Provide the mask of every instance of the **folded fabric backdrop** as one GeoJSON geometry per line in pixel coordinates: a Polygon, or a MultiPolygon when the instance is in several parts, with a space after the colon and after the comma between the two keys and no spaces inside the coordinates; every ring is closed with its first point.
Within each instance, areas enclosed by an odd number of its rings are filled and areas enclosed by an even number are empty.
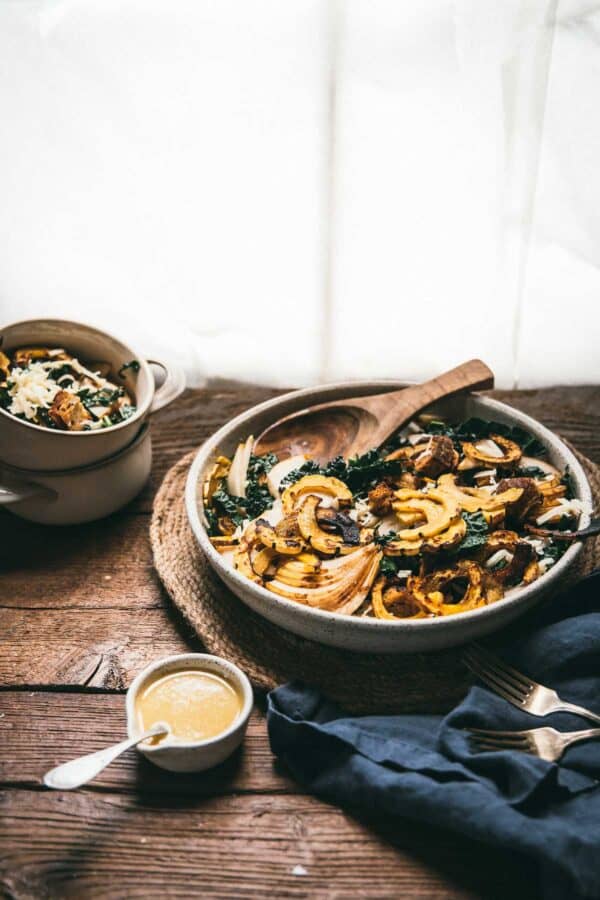
{"type": "Polygon", "coordinates": [[[213,375],[288,385],[342,377],[395,376],[418,378],[478,354],[497,371],[499,386],[599,382],[600,202],[597,47],[600,10],[583,0],[428,0],[415,4],[383,0],[179,0],[34,0],[0,5],[0,320],[40,314],[84,318],[121,332],[147,352],[172,351],[186,366],[191,384],[213,375]]]}
{"type": "MultiPolygon", "coordinates": [[[[598,740],[571,746],[557,765],[517,751],[477,752],[470,748],[466,727],[479,727],[503,730],[518,730],[550,725],[563,732],[595,727],[581,718],[563,712],[541,719],[519,710],[482,687],[472,687],[464,701],[446,717],[418,715],[348,717],[314,689],[294,683],[274,690],[269,696],[268,723],[271,747],[304,786],[323,798],[359,813],[412,819],[452,829],[470,838],[533,857],[540,865],[543,897],[571,899],[600,897],[600,744],[598,740]]],[[[600,714],[600,569],[594,574],[538,610],[528,620],[527,630],[520,624],[503,633],[498,649],[506,660],[541,683],[556,689],[561,697],[600,714]]]]}

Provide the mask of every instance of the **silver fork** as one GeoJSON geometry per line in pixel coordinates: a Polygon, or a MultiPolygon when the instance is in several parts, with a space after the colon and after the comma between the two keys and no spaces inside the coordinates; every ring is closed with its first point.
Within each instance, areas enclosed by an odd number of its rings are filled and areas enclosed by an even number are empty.
{"type": "MultiPolygon", "coordinates": [[[[570,712],[600,724],[600,716],[583,707],[562,700],[556,691],[542,685],[505,663],[493,654],[478,645],[472,645],[465,653],[463,660],[471,671],[494,692],[518,708],[540,717],[546,716],[554,712],[570,712]]],[[[549,731],[554,729],[539,729],[549,731]]]]}
{"type": "Polygon", "coordinates": [[[559,732],[550,727],[541,727],[536,729],[520,731],[498,731],[485,729],[469,728],[472,743],[477,750],[492,751],[517,750],[535,755],[547,761],[558,761],[566,749],[572,744],[600,737],[600,728],[564,733],[559,732]]]}

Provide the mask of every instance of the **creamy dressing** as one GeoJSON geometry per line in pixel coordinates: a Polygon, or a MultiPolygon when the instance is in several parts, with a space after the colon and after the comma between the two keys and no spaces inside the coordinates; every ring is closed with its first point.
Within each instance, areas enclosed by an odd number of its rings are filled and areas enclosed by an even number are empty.
{"type": "MultiPolygon", "coordinates": [[[[210,739],[226,731],[233,723],[241,711],[242,699],[231,683],[218,674],[198,669],[184,669],[157,676],[141,690],[136,699],[136,708],[141,728],[145,731],[158,722],[165,722],[170,728],[169,740],[176,742],[196,742],[210,739]]],[[[159,744],[166,736],[153,740],[159,744]]]]}

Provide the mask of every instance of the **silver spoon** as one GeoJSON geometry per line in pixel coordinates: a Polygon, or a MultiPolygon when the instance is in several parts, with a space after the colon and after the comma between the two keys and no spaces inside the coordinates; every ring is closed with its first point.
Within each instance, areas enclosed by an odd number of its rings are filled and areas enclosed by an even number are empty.
{"type": "Polygon", "coordinates": [[[159,722],[142,734],[134,738],[126,740],[96,752],[79,757],[52,769],[44,775],[43,782],[48,787],[60,790],[69,790],[74,789],[90,781],[115,759],[124,752],[139,743],[151,737],[169,733],[169,728],[165,723],[159,722]]]}

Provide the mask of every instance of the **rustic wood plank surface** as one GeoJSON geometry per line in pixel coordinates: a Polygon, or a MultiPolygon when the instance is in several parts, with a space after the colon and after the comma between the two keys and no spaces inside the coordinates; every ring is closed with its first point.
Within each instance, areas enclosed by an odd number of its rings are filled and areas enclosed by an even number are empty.
{"type": "MultiPolygon", "coordinates": [[[[3,651],[0,657],[0,780],[3,786],[0,819],[0,892],[12,898],[207,896],[374,897],[464,898],[469,897],[535,897],[534,869],[529,863],[468,842],[446,832],[385,822],[374,813],[368,824],[306,796],[271,757],[262,712],[255,710],[243,750],[214,772],[196,776],[169,776],[132,753],[119,760],[91,785],[77,793],[60,795],[44,791],[39,780],[45,770],[60,761],[120,738],[123,732],[123,693],[135,673],[152,658],[199,645],[169,604],[152,568],[148,529],[152,498],[167,468],[232,416],[276,392],[256,387],[219,386],[186,392],[173,406],[158,413],[153,424],[154,463],[151,481],[129,508],[105,521],[75,528],[55,529],[27,524],[5,512],[0,512],[0,625],[3,651]],[[292,874],[296,865],[304,866],[307,875],[292,874]]],[[[495,393],[566,436],[583,452],[600,463],[600,387],[495,393]]]]}

